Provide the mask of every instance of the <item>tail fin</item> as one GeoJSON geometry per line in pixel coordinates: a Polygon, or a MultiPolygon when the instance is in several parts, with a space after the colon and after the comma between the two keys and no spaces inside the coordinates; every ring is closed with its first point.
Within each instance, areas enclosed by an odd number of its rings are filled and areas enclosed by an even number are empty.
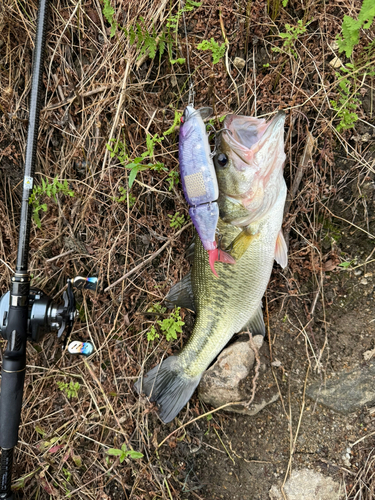
{"type": "Polygon", "coordinates": [[[201,376],[193,378],[187,377],[178,366],[178,360],[177,356],[171,356],[155,367],[147,373],[144,377],[140,377],[134,386],[138,393],[144,392],[149,397],[151,402],[156,402],[159,407],[159,415],[164,424],[172,421],[189,400],[198,384],[200,380],[201,376]]]}

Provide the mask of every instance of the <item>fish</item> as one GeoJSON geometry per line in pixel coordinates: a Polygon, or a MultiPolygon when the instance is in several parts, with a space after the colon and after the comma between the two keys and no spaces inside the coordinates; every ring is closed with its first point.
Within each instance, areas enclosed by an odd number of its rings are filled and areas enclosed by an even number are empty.
{"type": "Polygon", "coordinates": [[[281,230],[287,187],[282,173],[285,159],[284,146],[284,131],[285,113],[279,112],[271,121],[251,117],[232,115],[227,116],[214,159],[219,189],[218,205],[220,214],[218,228],[222,238],[222,246],[236,259],[236,264],[230,266],[217,262],[219,278],[213,276],[201,241],[196,238],[191,272],[171,289],[167,297],[167,302],[190,308],[196,312],[196,319],[191,336],[180,353],[169,357],[138,379],[135,386],[138,393],[144,392],[159,408],[159,416],[164,423],[171,422],[189,400],[205,371],[235,333],[249,329],[253,335],[266,335],[262,311],[262,298],[267,287],[275,259],[284,268],[287,264],[287,249],[281,230]]]}
{"type": "Polygon", "coordinates": [[[179,140],[179,157],[181,181],[185,198],[189,206],[189,214],[205,249],[208,253],[210,267],[215,276],[218,276],[214,266],[216,261],[234,264],[235,260],[226,252],[218,248],[215,237],[219,213],[219,208],[217,202],[219,191],[206,128],[203,120],[212,114],[212,108],[203,108],[196,110],[190,105],[185,108],[181,121],[179,140]]]}

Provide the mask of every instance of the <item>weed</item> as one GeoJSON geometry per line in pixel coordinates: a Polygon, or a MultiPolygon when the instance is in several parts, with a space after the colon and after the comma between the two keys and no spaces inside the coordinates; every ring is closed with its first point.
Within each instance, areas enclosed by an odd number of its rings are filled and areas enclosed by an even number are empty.
{"type": "Polygon", "coordinates": [[[182,115],[182,113],[181,113],[176,110],[175,109],[174,121],[172,125],[168,130],[163,133],[163,136],[166,136],[172,134],[175,130],[177,126],[179,126],[182,115]]]}
{"type": "Polygon", "coordinates": [[[119,188],[121,195],[120,197],[112,197],[113,201],[120,203],[128,203],[128,196],[129,198],[129,208],[130,208],[135,205],[136,199],[131,193],[129,193],[127,189],[121,186],[119,188]]]}
{"type": "MultiPolygon", "coordinates": [[[[158,320],[157,323],[160,328],[160,330],[165,336],[167,341],[177,340],[177,333],[182,333],[182,326],[185,324],[182,320],[180,316],[180,307],[176,307],[169,317],[163,320],[158,320]]],[[[161,337],[153,325],[147,333],[147,340],[152,341],[161,337]]],[[[159,304],[155,304],[155,306],[159,305],[161,307],[157,310],[153,310],[149,309],[148,312],[160,312],[162,315],[167,309],[159,304]]]]}
{"type": "Polygon", "coordinates": [[[176,307],[174,311],[171,314],[170,318],[165,319],[161,321],[158,321],[161,331],[165,334],[167,342],[173,340],[171,339],[177,340],[177,333],[182,333],[182,327],[185,323],[182,320],[179,313],[180,311],[180,307],[176,307]]]}
{"type": "Polygon", "coordinates": [[[110,5],[110,0],[104,0],[103,14],[105,18],[108,22],[110,24],[111,28],[110,36],[113,37],[116,31],[117,25],[117,24],[114,20],[114,16],[115,12],[114,8],[110,5]]]}
{"type": "Polygon", "coordinates": [[[352,128],[353,128],[358,119],[358,115],[355,112],[359,106],[360,102],[353,87],[355,86],[355,78],[349,78],[349,73],[353,70],[354,66],[349,63],[344,67],[340,68],[343,73],[348,74],[344,79],[340,73],[336,72],[336,76],[339,80],[338,89],[339,96],[338,101],[332,100],[330,102],[334,110],[337,111],[337,117],[341,120],[337,127],[338,132],[352,128]]]}
{"type": "Polygon", "coordinates": [[[60,390],[65,394],[68,399],[70,399],[74,397],[78,397],[78,392],[80,388],[80,384],[77,382],[70,381],[69,383],[58,381],[57,384],[60,390]]]}
{"type": "Polygon", "coordinates": [[[186,0],[184,6],[178,9],[177,14],[170,14],[166,22],[164,31],[158,35],[153,25],[150,31],[145,24],[144,18],[140,17],[136,24],[128,29],[126,27],[118,25],[114,19],[115,11],[111,5],[109,0],[104,0],[104,4],[102,12],[105,18],[111,27],[110,36],[113,37],[116,33],[117,29],[121,30],[125,35],[131,45],[135,44],[139,52],[138,59],[140,59],[143,55],[148,54],[151,59],[154,59],[159,49],[159,60],[167,48],[170,64],[183,64],[186,58],[180,58],[174,59],[172,56],[174,44],[177,43],[177,38],[179,22],[184,12],[190,12],[195,8],[200,6],[202,2],[197,2],[193,0],[186,0]]]}
{"type": "Polygon", "coordinates": [[[350,261],[345,261],[340,263],[339,266],[340,267],[344,269],[348,269],[349,268],[354,264],[356,263],[356,259],[354,259],[350,261]]]}
{"type": "Polygon", "coordinates": [[[204,40],[196,47],[200,50],[209,50],[212,52],[213,64],[217,64],[220,60],[225,55],[226,47],[225,43],[221,44],[217,43],[212,37],[210,41],[206,40],[204,40]]]}
{"type": "Polygon", "coordinates": [[[150,170],[165,171],[167,170],[163,163],[158,162],[152,163],[150,162],[146,164],[142,163],[146,160],[152,158],[154,155],[154,147],[163,140],[163,137],[159,137],[157,133],[154,137],[147,133],[146,142],[147,150],[141,154],[142,155],[131,160],[126,151],[126,145],[122,142],[115,139],[111,139],[113,146],[109,143],[107,144],[107,148],[110,152],[112,158],[116,156],[120,162],[125,168],[130,169],[130,172],[128,182],[129,188],[130,190],[138,173],[139,172],[144,171],[150,169],[150,170]]]}
{"type": "Polygon", "coordinates": [[[147,309],[147,312],[155,313],[160,314],[164,314],[167,310],[167,308],[159,303],[156,303],[152,305],[147,309]]]}
{"type": "Polygon", "coordinates": [[[121,464],[128,456],[132,459],[139,459],[143,457],[143,453],[137,452],[133,450],[128,450],[126,444],[124,443],[121,447],[121,449],[112,448],[106,451],[107,454],[113,456],[118,456],[121,464]]]}
{"type": "Polygon", "coordinates": [[[170,171],[167,178],[167,182],[169,183],[168,190],[171,191],[173,190],[174,186],[176,186],[178,184],[179,178],[179,172],[173,170],[171,171],[170,171]]]}
{"type": "Polygon", "coordinates": [[[75,195],[74,191],[70,190],[66,179],[63,183],[59,182],[58,177],[55,177],[52,182],[45,181],[43,178],[41,181],[41,185],[34,187],[29,199],[29,204],[33,206],[33,219],[38,228],[41,228],[40,211],[47,212],[47,203],[41,203],[43,197],[53,198],[56,203],[57,201],[57,194],[61,193],[73,197],[75,195]]]}
{"type": "Polygon", "coordinates": [[[159,334],[156,330],[155,326],[151,326],[150,330],[147,333],[147,340],[150,342],[155,340],[161,336],[159,334]]]}
{"type": "Polygon", "coordinates": [[[343,19],[342,28],[342,37],[339,35],[336,37],[340,52],[345,52],[347,58],[351,57],[354,47],[358,44],[360,35],[360,30],[370,28],[375,16],[375,5],[374,0],[364,0],[357,20],[349,16],[345,15],[343,19]]]}
{"type": "MultiPolygon", "coordinates": [[[[276,0],[270,1],[272,0],[267,0],[267,11],[273,21],[278,17],[280,6],[280,0],[276,0]]],[[[288,0],[282,0],[282,5],[284,8],[288,5],[288,0]]]]}
{"type": "Polygon", "coordinates": [[[306,32],[307,25],[303,25],[303,20],[298,20],[297,26],[292,26],[286,23],[285,26],[286,32],[279,35],[284,40],[282,48],[277,47],[273,47],[272,51],[279,53],[283,51],[283,50],[296,58],[297,58],[297,53],[295,49],[295,43],[298,39],[298,37],[306,32]]]}
{"type": "Polygon", "coordinates": [[[182,228],[185,223],[185,217],[182,213],[182,215],[179,215],[179,212],[177,212],[173,215],[168,214],[168,216],[170,219],[170,227],[173,228],[177,229],[182,228]]]}

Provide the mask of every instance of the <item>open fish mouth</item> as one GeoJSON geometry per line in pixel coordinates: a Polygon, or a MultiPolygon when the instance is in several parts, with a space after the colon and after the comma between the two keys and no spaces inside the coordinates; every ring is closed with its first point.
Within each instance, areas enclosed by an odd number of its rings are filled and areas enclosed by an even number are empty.
{"type": "Polygon", "coordinates": [[[224,122],[223,138],[227,144],[233,151],[238,156],[246,163],[250,163],[254,155],[265,145],[276,142],[280,139],[284,132],[284,125],[286,115],[284,111],[280,111],[268,122],[264,119],[253,118],[236,115],[229,115],[224,122]]]}

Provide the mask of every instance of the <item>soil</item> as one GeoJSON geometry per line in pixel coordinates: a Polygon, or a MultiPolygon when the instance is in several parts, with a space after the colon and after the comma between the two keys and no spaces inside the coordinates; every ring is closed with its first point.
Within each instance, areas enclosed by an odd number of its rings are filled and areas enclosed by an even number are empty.
{"type": "MultiPolygon", "coordinates": [[[[241,2],[205,0],[185,13],[196,106],[213,106],[216,129],[223,127],[219,119],[229,113],[264,116],[283,108],[287,111],[285,177],[289,191],[284,233],[289,244],[289,267],[282,271],[276,264],[263,302],[268,336],[261,350],[261,366],[256,396],[276,390],[281,397],[253,417],[211,409],[200,402],[196,393],[172,424],[162,425],[155,406],[134,392],[133,385],[142,371],[182,348],[192,329],[195,315],[182,309],[183,333],[172,343],[164,338],[157,323],[170,315],[160,307],[171,286],[188,273],[189,263],[185,253],[193,234],[178,177],[178,128],[164,135],[187,104],[189,83],[186,65],[170,61],[186,55],[183,22],[178,6],[163,2],[112,1],[115,36],[101,3],[89,0],[79,4],[58,0],[52,6],[47,41],[36,181],[67,180],[75,196],[41,197],[48,210],[40,213],[41,227],[32,221],[29,266],[34,283],[59,302],[68,277],[97,275],[101,284],[98,293],[77,291],[79,315],[71,338],[92,341],[96,353],[86,360],[64,354],[54,334],[47,335],[39,345],[27,344],[28,363],[19,443],[16,450],[13,475],[16,499],[74,498],[96,500],[228,500],[267,500],[272,484],[281,485],[293,469],[310,468],[332,477],[341,486],[344,499],[374,500],[375,480],[368,464],[375,468],[375,410],[371,406],[343,416],[306,397],[306,386],[368,363],[363,354],[375,348],[375,266],[374,97],[373,76],[362,71],[364,52],[369,63],[375,60],[371,47],[362,51],[375,38],[374,29],[363,30],[352,60],[358,63],[360,78],[350,79],[350,93],[357,97],[355,108],[358,118],[348,130],[338,130],[340,118],[331,101],[340,102],[339,78],[330,62],[336,55],[351,63],[334,45],[345,15],[358,17],[361,1],[335,4],[300,2],[241,2]],[[118,26],[136,26],[142,17],[149,33],[160,34],[176,14],[178,23],[170,50],[150,60],[118,26]],[[129,163],[147,151],[147,134],[162,137],[129,188],[129,163]],[[229,54],[214,65],[211,52],[197,49],[202,39],[223,42],[227,36],[229,54]],[[124,445],[143,454],[143,459],[120,459],[107,453],[124,445]],[[287,24],[296,27],[300,19],[306,27],[289,47],[284,45],[287,24]],[[301,164],[309,130],[316,144],[306,165],[301,164]],[[69,398],[60,383],[79,382],[78,395],[69,398]],[[170,221],[177,212],[185,217],[179,236],[170,221]],[[152,325],[161,335],[154,343],[146,339],[152,325]],[[233,65],[236,56],[246,60],[243,71],[233,65]]],[[[0,291],[7,292],[16,260],[31,73],[31,59],[37,4],[5,0],[0,8],[0,291]]],[[[250,391],[254,372],[246,380],[250,391]]]]}

